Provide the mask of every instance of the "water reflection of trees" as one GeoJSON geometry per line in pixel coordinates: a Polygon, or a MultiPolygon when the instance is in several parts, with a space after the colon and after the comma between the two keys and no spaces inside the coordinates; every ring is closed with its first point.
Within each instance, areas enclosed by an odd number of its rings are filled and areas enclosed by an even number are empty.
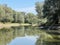
{"type": "Polygon", "coordinates": [[[13,27],[9,29],[3,28],[4,29],[0,29],[0,45],[5,45],[10,42],[13,41],[11,40],[17,37],[24,37],[25,35],[34,36],[36,35],[39,36],[39,37],[36,42],[36,45],[50,45],[48,44],[53,45],[59,45],[60,43],[59,44],[60,41],[57,40],[60,40],[60,35],[55,35],[51,34],[51,35],[41,30],[37,27],[26,26],[24,27],[25,26],[22,26],[18,27],[13,27]]]}
{"type": "Polygon", "coordinates": [[[5,45],[11,41],[13,37],[12,33],[13,35],[13,30],[11,29],[6,29],[4,28],[0,30],[0,45],[5,45]]]}
{"type": "Polygon", "coordinates": [[[56,33],[51,33],[54,32],[53,30],[52,32],[48,31],[50,32],[46,32],[46,30],[41,30],[37,27],[27,27],[27,29],[25,31],[26,34],[29,35],[36,35],[41,36],[37,39],[36,44],[37,45],[59,45],[60,43],[60,33],[57,32],[59,31],[55,31],[56,33]],[[59,34],[59,35],[58,36],[58,34],[59,34]]]}
{"type": "Polygon", "coordinates": [[[29,27],[31,26],[27,27],[25,30],[25,33],[28,35],[36,35],[40,36],[41,31],[39,31],[41,30],[37,28],[39,27],[29,27]]]}
{"type": "MultiPolygon", "coordinates": [[[[58,42],[55,40],[54,42],[53,40],[49,41],[42,40],[40,37],[36,42],[36,45],[60,45],[60,41],[58,42]]],[[[47,38],[47,40],[48,40],[48,39],[47,38]]]]}
{"type": "Polygon", "coordinates": [[[39,38],[37,39],[36,44],[37,45],[60,45],[60,35],[56,35],[52,33],[51,34],[44,32],[46,33],[41,33],[39,38]]]}
{"type": "Polygon", "coordinates": [[[0,43],[1,45],[5,45],[11,41],[13,41],[11,40],[17,37],[22,37],[26,35],[24,34],[29,35],[33,35],[31,36],[35,35],[39,35],[40,37],[40,30],[39,30],[34,27],[29,27],[31,26],[27,27],[22,26],[20,27],[14,27],[7,29],[6,28],[0,29],[0,43]]]}
{"type": "Polygon", "coordinates": [[[14,37],[21,37],[25,36],[24,33],[25,35],[24,31],[24,27],[23,26],[21,27],[13,27],[13,31],[15,31],[13,33],[14,37]]]}
{"type": "Polygon", "coordinates": [[[22,36],[20,37],[24,36],[24,27],[12,27],[14,28],[6,29],[7,28],[0,29],[0,45],[7,45],[7,42],[8,44],[11,40],[12,42],[12,39],[16,38],[14,37],[22,36]]]}

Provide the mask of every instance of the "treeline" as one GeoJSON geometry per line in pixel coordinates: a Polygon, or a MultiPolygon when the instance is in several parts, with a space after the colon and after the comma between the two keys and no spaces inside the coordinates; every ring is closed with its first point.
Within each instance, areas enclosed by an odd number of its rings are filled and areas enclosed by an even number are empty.
{"type": "Polygon", "coordinates": [[[30,13],[22,12],[18,12],[9,7],[5,4],[4,5],[0,5],[0,22],[7,23],[5,22],[18,23],[28,23],[30,24],[43,23],[47,21],[43,20],[42,22],[43,17],[42,19],[43,14],[42,10],[43,8],[43,4],[39,2],[36,2],[36,6],[35,6],[37,14],[30,13]]]}
{"type": "Polygon", "coordinates": [[[36,15],[32,13],[19,12],[16,11],[6,5],[0,5],[0,22],[6,23],[5,22],[18,23],[37,23],[38,21],[37,15],[36,15]]]}

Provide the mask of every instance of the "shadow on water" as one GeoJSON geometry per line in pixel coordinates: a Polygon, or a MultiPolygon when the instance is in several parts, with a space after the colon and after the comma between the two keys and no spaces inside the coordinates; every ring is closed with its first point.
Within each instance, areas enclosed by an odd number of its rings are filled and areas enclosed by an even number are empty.
{"type": "Polygon", "coordinates": [[[45,32],[45,30],[41,30],[39,27],[25,26],[21,26],[17,27],[12,27],[8,29],[6,28],[0,29],[0,45],[49,45],[47,44],[54,45],[59,45],[60,43],[60,35],[56,35],[45,32]]]}

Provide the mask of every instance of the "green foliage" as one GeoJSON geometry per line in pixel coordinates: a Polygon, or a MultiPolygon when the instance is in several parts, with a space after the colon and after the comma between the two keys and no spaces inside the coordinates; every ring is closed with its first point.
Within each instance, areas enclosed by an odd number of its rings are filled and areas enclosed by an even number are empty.
{"type": "Polygon", "coordinates": [[[36,6],[35,6],[37,14],[38,19],[38,23],[39,25],[42,24],[46,23],[47,19],[46,21],[46,18],[43,18],[43,4],[45,3],[37,2],[36,1],[36,6]]]}
{"type": "Polygon", "coordinates": [[[13,20],[13,16],[12,13],[13,15],[12,9],[4,5],[1,6],[0,4],[0,18],[1,16],[0,21],[3,22],[12,22],[13,20]]]}
{"type": "Polygon", "coordinates": [[[0,5],[0,22],[13,22],[24,23],[24,17],[25,13],[23,12],[17,12],[13,10],[9,7],[6,5],[0,5]]]}
{"type": "Polygon", "coordinates": [[[20,12],[17,12],[17,22],[24,23],[24,14],[20,12]]]}
{"type": "Polygon", "coordinates": [[[21,12],[17,12],[13,11],[13,15],[14,21],[12,22],[19,23],[24,23],[24,16],[25,14],[21,12]]]}
{"type": "Polygon", "coordinates": [[[39,14],[37,14],[39,19],[41,19],[43,15],[43,11],[42,13],[43,7],[43,3],[37,2],[36,3],[36,12],[39,14]]]}
{"type": "Polygon", "coordinates": [[[43,9],[43,13],[45,18],[47,18],[48,25],[50,25],[54,23],[55,24],[53,25],[58,24],[60,15],[59,11],[60,13],[60,6],[59,2],[60,2],[59,0],[45,0],[45,3],[43,9]]]}
{"type": "Polygon", "coordinates": [[[12,9],[6,5],[0,5],[0,22],[7,22],[20,23],[27,23],[34,24],[38,23],[38,19],[37,16],[32,13],[27,13],[27,14],[24,12],[18,12],[12,9]],[[26,15],[25,16],[25,14],[26,14],[26,15]]]}
{"type": "Polygon", "coordinates": [[[2,6],[0,4],[0,20],[1,22],[4,18],[5,14],[5,12],[2,6]]]}
{"type": "Polygon", "coordinates": [[[41,19],[42,15],[42,11],[41,8],[42,10],[42,5],[39,4],[41,3],[36,3],[36,10],[38,14],[36,15],[32,13],[19,12],[16,11],[12,9],[5,4],[4,5],[0,5],[0,22],[9,22],[13,23],[11,22],[16,23],[25,23],[36,24],[44,21],[40,21],[43,19],[41,19]],[[40,15],[40,13],[41,13],[41,14],[40,15]],[[40,18],[39,19],[39,17],[40,17],[40,18]]]}
{"type": "Polygon", "coordinates": [[[32,13],[27,13],[26,18],[25,16],[25,21],[28,23],[32,24],[36,24],[38,21],[38,20],[37,16],[32,13]]]}

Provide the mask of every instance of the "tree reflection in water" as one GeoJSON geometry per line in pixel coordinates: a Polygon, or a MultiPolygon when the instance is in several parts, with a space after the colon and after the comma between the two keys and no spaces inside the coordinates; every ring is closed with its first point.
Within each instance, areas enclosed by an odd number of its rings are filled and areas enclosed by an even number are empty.
{"type": "Polygon", "coordinates": [[[10,43],[11,41],[17,37],[24,37],[25,35],[32,36],[38,36],[40,38],[37,38],[37,40],[35,44],[36,45],[59,45],[60,44],[60,35],[56,36],[55,35],[51,35],[41,30],[37,27],[27,26],[22,26],[18,27],[14,27],[7,29],[6,28],[0,29],[0,45],[6,45],[10,43]],[[58,38],[59,36],[59,39],[56,38],[58,38]],[[58,40],[59,40],[59,41],[58,42],[58,40]]]}

